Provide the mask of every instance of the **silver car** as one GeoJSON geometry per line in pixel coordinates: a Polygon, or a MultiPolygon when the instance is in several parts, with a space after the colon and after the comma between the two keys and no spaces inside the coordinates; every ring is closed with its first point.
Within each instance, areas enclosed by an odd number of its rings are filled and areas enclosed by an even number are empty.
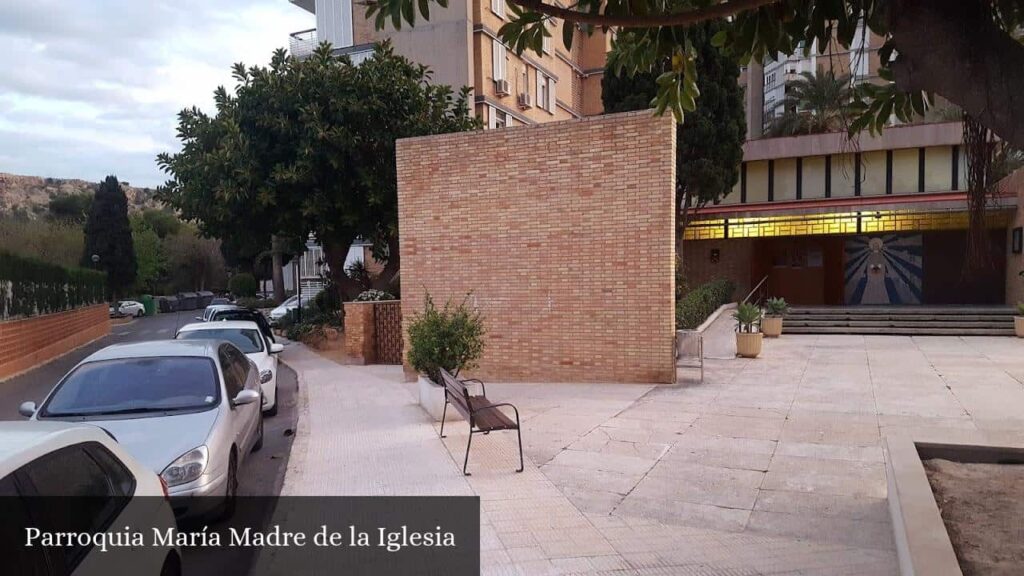
{"type": "Polygon", "coordinates": [[[23,403],[19,412],[34,419],[85,422],[106,429],[135,458],[159,474],[167,486],[172,506],[178,517],[232,515],[238,486],[238,470],[247,455],[262,448],[263,428],[259,374],[255,365],[232,343],[214,340],[183,340],[111,345],[85,358],[59,382],[38,408],[31,402],[23,403]]]}

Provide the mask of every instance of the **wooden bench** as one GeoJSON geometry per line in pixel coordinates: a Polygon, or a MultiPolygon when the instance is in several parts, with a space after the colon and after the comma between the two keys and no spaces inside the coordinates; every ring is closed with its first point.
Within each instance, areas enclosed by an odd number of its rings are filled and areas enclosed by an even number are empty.
{"type": "Polygon", "coordinates": [[[468,420],[470,429],[463,469],[464,475],[471,475],[467,470],[469,455],[473,434],[481,433],[486,435],[493,431],[506,430],[516,430],[518,438],[520,466],[516,472],[522,472],[524,468],[523,462],[521,434],[518,411],[514,405],[507,403],[492,403],[486,397],[486,390],[482,381],[474,379],[459,380],[443,368],[440,373],[445,389],[445,405],[443,411],[440,435],[444,439],[444,429],[447,406],[450,404],[468,420]],[[470,395],[466,383],[479,384],[481,388],[481,395],[470,395]],[[498,408],[507,407],[514,411],[515,422],[498,408]]]}

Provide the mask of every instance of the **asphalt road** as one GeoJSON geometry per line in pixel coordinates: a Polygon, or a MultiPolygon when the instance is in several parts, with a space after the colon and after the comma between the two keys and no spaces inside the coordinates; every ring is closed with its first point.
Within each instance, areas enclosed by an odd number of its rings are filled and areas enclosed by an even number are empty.
{"type": "MultiPolygon", "coordinates": [[[[121,325],[113,325],[110,335],[70,353],[50,363],[0,384],[0,420],[22,420],[17,407],[24,401],[33,401],[38,404],[66,372],[91,353],[111,344],[169,339],[173,336],[177,328],[194,320],[201,310],[143,318],[121,325]]],[[[297,381],[295,373],[283,364],[278,373],[278,414],[264,421],[264,445],[261,451],[250,455],[244,462],[239,472],[239,496],[273,496],[279,494],[283,481],[298,415],[297,406],[297,381]]],[[[183,575],[200,575],[231,576],[248,573],[255,554],[241,547],[223,550],[183,550],[183,575]]]]}

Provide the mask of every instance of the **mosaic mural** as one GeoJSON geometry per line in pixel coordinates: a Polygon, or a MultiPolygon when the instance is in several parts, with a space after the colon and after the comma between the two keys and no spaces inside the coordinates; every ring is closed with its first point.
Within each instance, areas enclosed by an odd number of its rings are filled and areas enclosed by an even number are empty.
{"type": "Polygon", "coordinates": [[[881,234],[877,235],[852,237],[845,241],[845,300],[847,304],[881,305],[892,304],[921,304],[923,283],[922,234],[881,234]]]}

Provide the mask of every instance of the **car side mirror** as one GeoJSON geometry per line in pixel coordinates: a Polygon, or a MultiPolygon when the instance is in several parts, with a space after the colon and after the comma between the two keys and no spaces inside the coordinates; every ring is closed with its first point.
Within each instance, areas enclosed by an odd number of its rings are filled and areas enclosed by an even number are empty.
{"type": "Polygon", "coordinates": [[[232,405],[236,406],[248,404],[256,402],[260,400],[260,392],[250,389],[246,389],[239,392],[232,401],[232,405]]]}
{"type": "Polygon", "coordinates": [[[284,346],[282,344],[278,343],[271,343],[269,349],[271,354],[277,354],[283,351],[284,350],[284,346]]]}
{"type": "Polygon", "coordinates": [[[36,414],[37,408],[35,402],[27,401],[20,405],[18,410],[19,414],[27,418],[30,418],[36,414]]]}

